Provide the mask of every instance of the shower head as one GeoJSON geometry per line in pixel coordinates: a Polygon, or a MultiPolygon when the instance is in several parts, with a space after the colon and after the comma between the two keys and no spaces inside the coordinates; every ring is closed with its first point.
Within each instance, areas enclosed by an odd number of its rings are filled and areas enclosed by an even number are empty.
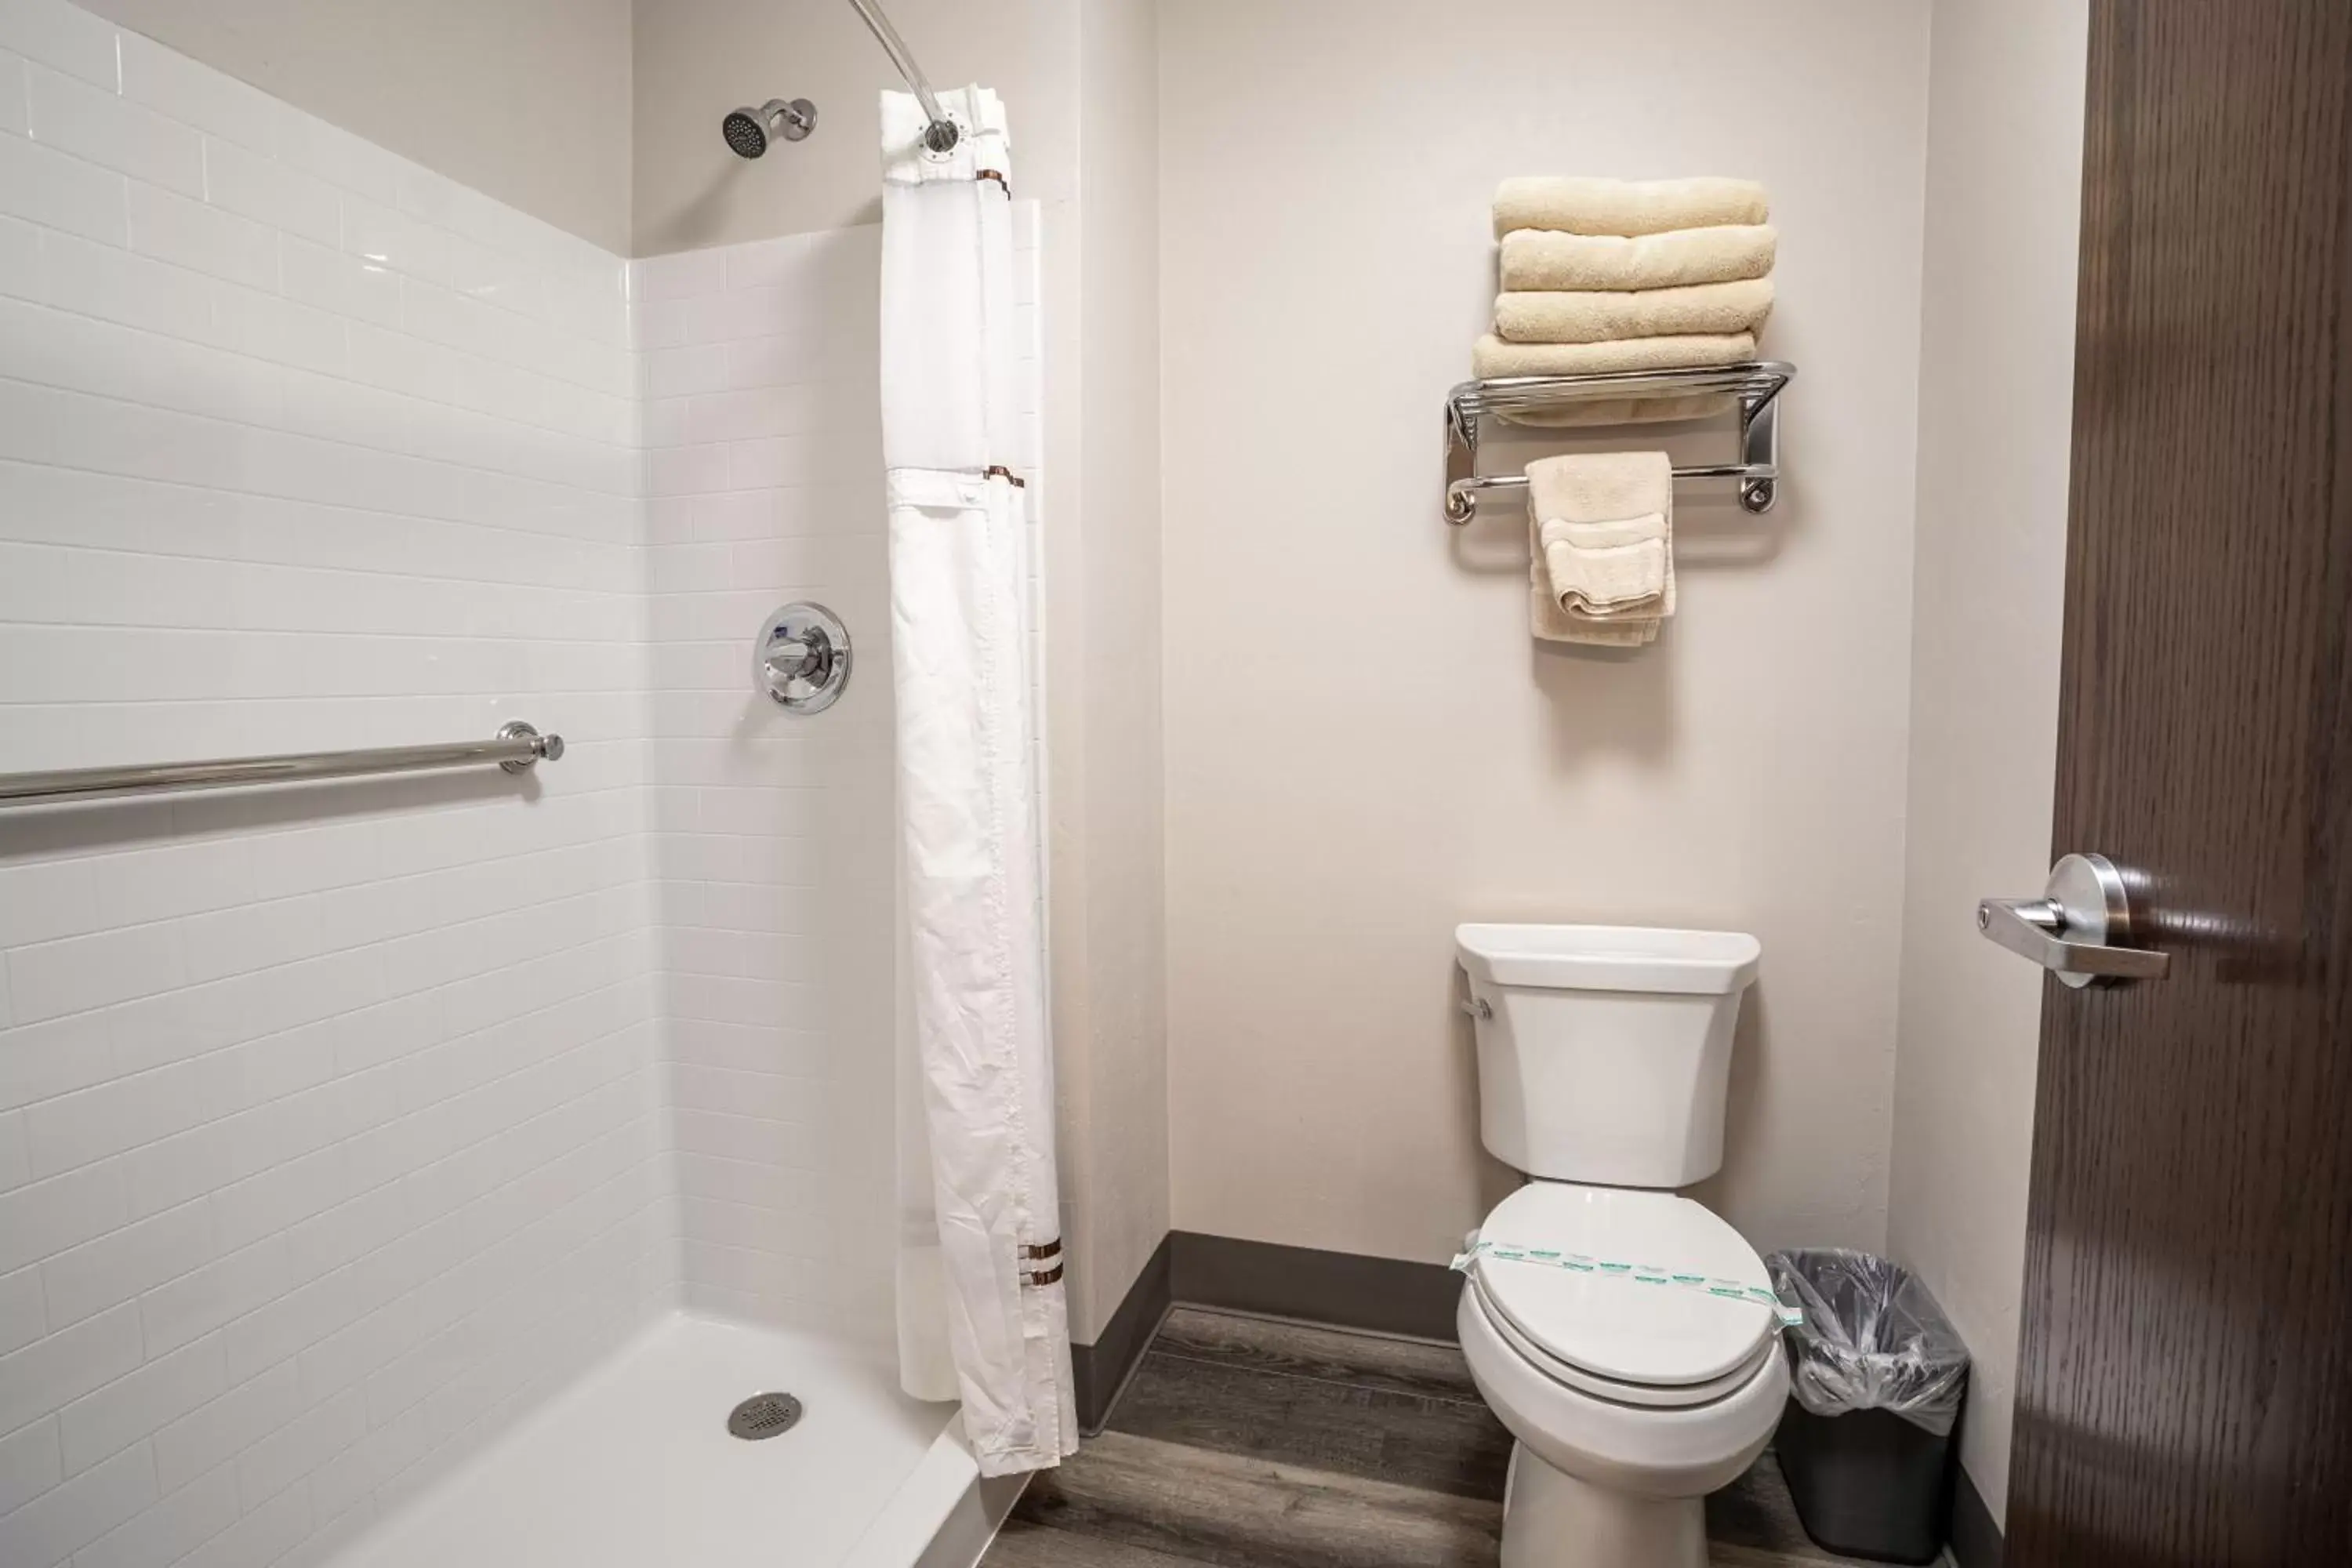
{"type": "Polygon", "coordinates": [[[757,110],[742,107],[728,114],[722,123],[722,133],[730,149],[746,160],[760,158],[776,139],[795,142],[807,137],[815,127],[816,108],[805,98],[790,100],[772,100],[757,110]]]}

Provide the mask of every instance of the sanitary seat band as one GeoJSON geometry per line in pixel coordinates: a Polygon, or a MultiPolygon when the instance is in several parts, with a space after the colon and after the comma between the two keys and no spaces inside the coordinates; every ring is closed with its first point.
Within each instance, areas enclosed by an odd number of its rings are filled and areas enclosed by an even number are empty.
{"type": "Polygon", "coordinates": [[[1656,1288],[1686,1289],[1722,1299],[1746,1301],[1770,1307],[1782,1329],[1797,1327],[1804,1321],[1802,1310],[1786,1305],[1770,1289],[1690,1271],[1591,1257],[1584,1254],[1474,1239],[1451,1261],[1451,1269],[1466,1275],[1481,1258],[1524,1263],[1656,1288]]]}

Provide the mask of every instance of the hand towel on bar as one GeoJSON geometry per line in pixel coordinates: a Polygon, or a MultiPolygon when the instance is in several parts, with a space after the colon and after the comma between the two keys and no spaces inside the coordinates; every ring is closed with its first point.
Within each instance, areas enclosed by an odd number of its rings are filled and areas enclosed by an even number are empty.
{"type": "Polygon", "coordinates": [[[1473,353],[1473,373],[1481,379],[1528,375],[1581,374],[1737,364],[1753,359],[1756,344],[1752,332],[1725,334],[1662,336],[1584,343],[1516,343],[1488,333],[1478,340],[1473,353]]]}
{"type": "Polygon", "coordinates": [[[1554,517],[1541,521],[1538,534],[1554,593],[1564,610],[1598,619],[1654,617],[1661,615],[1667,574],[1664,517],[1654,512],[1633,519],[1580,522],[1554,517]]]}
{"type": "Polygon", "coordinates": [[[1670,231],[1640,237],[1590,236],[1539,229],[1517,229],[1502,237],[1499,258],[1500,288],[1506,291],[1650,289],[1763,278],[1771,273],[1777,252],[1777,232],[1769,226],[1727,226],[1670,231]]]}
{"type": "Polygon", "coordinates": [[[1529,616],[1531,635],[1539,640],[1600,646],[1638,647],[1654,640],[1660,622],[1654,617],[1637,617],[1620,622],[1595,619],[1564,609],[1553,589],[1538,523],[1529,512],[1530,570],[1529,574],[1529,616]]]}
{"type": "Polygon", "coordinates": [[[1540,459],[1527,468],[1531,538],[1536,554],[1530,578],[1541,591],[1531,629],[1548,639],[1626,646],[1653,640],[1662,619],[1675,612],[1675,590],[1672,550],[1672,464],[1662,451],[1568,455],[1540,459]]]}
{"type": "Polygon", "coordinates": [[[1558,176],[1528,176],[1502,180],[1494,201],[1495,233],[1498,239],[1516,229],[1549,229],[1591,236],[1634,237],[1706,226],[1760,225],[1769,217],[1769,199],[1763,185],[1752,181],[1709,177],[1644,182],[1558,176]]]}
{"type": "Polygon", "coordinates": [[[1627,339],[1683,335],[1723,335],[1757,332],[1769,316],[1773,303],[1773,285],[1769,278],[1634,291],[1507,291],[1497,296],[1494,328],[1500,338],[1518,343],[1584,344],[1627,339]]]}

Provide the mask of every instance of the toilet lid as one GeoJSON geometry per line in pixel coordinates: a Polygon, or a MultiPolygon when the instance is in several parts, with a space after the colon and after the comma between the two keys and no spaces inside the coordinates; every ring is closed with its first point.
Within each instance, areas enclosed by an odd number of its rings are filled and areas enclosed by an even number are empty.
{"type": "MultiPolygon", "coordinates": [[[[1728,1299],[1672,1285],[1643,1284],[1625,1276],[1480,1255],[1475,1267],[1482,1297],[1518,1333],[1562,1363],[1615,1383],[1662,1388],[1717,1383],[1754,1365],[1780,1330],[1776,1312],[1760,1302],[1728,1299]]],[[[1555,1252],[1674,1273],[1695,1274],[1770,1289],[1769,1277],[1760,1258],[1737,1230],[1700,1205],[1672,1194],[1540,1182],[1523,1187],[1501,1203],[1479,1229],[1481,1243],[1555,1252]]]]}

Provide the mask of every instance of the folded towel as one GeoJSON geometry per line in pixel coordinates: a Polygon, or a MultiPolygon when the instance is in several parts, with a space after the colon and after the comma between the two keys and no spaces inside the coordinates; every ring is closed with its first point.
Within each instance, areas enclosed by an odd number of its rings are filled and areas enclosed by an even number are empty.
{"type": "Polygon", "coordinates": [[[1531,543],[1535,555],[1531,570],[1531,628],[1537,637],[1551,640],[1633,646],[1654,640],[1661,619],[1675,613],[1675,587],[1672,552],[1673,468],[1662,451],[1567,455],[1541,459],[1528,467],[1531,543]]]}
{"type": "Polygon", "coordinates": [[[1515,343],[1491,334],[1481,337],[1473,349],[1473,374],[1481,379],[1514,376],[1579,374],[1735,364],[1752,360],[1756,348],[1753,333],[1741,332],[1729,334],[1659,336],[1584,343],[1515,343]]]}
{"type": "Polygon", "coordinates": [[[1553,518],[1540,523],[1538,536],[1554,593],[1564,610],[1597,618],[1658,616],[1669,571],[1663,516],[1653,513],[1630,520],[1586,522],[1553,518]]]}
{"type": "Polygon", "coordinates": [[[1501,293],[1496,301],[1495,327],[1499,337],[1519,343],[1591,343],[1617,340],[1677,335],[1753,333],[1760,329],[1773,307],[1773,285],[1769,278],[1634,291],[1515,291],[1501,293]]]}
{"type": "Polygon", "coordinates": [[[1506,291],[1623,289],[1651,289],[1768,277],[1778,250],[1776,231],[1769,226],[1730,226],[1675,230],[1639,237],[1591,236],[1538,229],[1517,229],[1502,236],[1499,258],[1500,286],[1506,291]]]}
{"type": "Polygon", "coordinates": [[[1530,633],[1538,640],[1599,646],[1637,647],[1655,640],[1659,624],[1655,617],[1635,617],[1622,621],[1599,620],[1564,609],[1554,591],[1540,537],[1540,531],[1531,511],[1529,530],[1531,554],[1529,594],[1530,633]]]}
{"type": "Polygon", "coordinates": [[[1553,176],[1511,177],[1500,183],[1494,203],[1495,233],[1499,239],[1516,229],[1549,229],[1584,235],[1633,237],[1714,226],[1762,224],[1769,216],[1769,199],[1763,186],[1748,180],[1698,178],[1648,182],[1553,176]]]}
{"type": "MultiPolygon", "coordinates": [[[[1493,335],[1482,336],[1473,349],[1473,374],[1481,379],[1528,375],[1600,374],[1738,363],[1753,358],[1756,344],[1752,333],[1721,335],[1654,337],[1575,344],[1527,344],[1508,342],[1493,335]]],[[[1732,395],[1709,393],[1576,403],[1551,409],[1509,412],[1500,416],[1511,423],[1532,427],[1571,427],[1596,425],[1655,422],[1710,417],[1727,412],[1735,405],[1732,395]]]]}
{"type": "Polygon", "coordinates": [[[1683,421],[1718,416],[1731,412],[1737,405],[1736,395],[1726,393],[1701,393],[1644,398],[1596,400],[1567,404],[1553,408],[1517,411],[1496,416],[1511,423],[1528,427],[1562,428],[1683,421]]]}

